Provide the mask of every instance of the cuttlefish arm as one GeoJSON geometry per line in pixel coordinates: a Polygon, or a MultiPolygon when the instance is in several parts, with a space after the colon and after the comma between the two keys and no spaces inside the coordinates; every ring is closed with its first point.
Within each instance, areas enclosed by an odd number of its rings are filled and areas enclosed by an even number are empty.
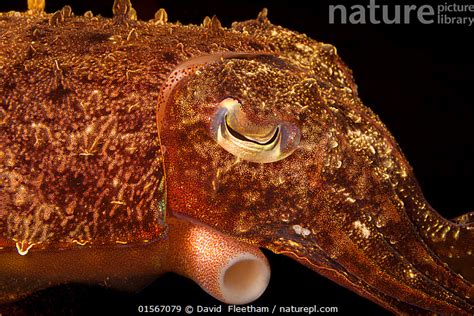
{"type": "Polygon", "coordinates": [[[396,313],[407,314],[430,312],[468,315],[474,311],[472,279],[457,267],[469,265],[474,238],[471,224],[449,222],[434,211],[424,199],[409,165],[395,141],[381,122],[360,100],[350,72],[337,55],[334,48],[272,25],[263,18],[233,27],[272,43],[272,48],[280,54],[216,59],[208,57],[209,63],[200,66],[199,71],[183,77],[168,95],[162,120],[161,140],[166,147],[165,159],[171,212],[182,213],[239,239],[289,256],[323,275],[396,313]],[[452,263],[444,259],[450,255],[456,258],[452,263]]]}
{"type": "MultiPolygon", "coordinates": [[[[448,264],[450,269],[461,275],[470,282],[474,284],[474,258],[473,254],[474,228],[474,213],[470,212],[455,218],[449,221],[441,217],[436,212],[430,224],[422,223],[420,227],[431,227],[428,229],[424,230],[423,234],[430,249],[444,262],[448,264]]],[[[427,218],[418,219],[419,222],[425,221],[430,217],[425,215],[427,218]]]]}

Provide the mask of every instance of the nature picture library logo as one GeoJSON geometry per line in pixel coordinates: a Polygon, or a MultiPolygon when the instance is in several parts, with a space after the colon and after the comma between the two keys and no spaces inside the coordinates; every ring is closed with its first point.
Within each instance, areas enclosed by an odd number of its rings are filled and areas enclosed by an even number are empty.
{"type": "Polygon", "coordinates": [[[446,2],[442,4],[406,4],[402,5],[396,4],[380,4],[375,0],[371,0],[360,4],[351,5],[339,4],[329,5],[329,24],[410,24],[414,23],[448,25],[459,25],[472,26],[474,23],[474,4],[466,4],[450,3],[446,2]]]}

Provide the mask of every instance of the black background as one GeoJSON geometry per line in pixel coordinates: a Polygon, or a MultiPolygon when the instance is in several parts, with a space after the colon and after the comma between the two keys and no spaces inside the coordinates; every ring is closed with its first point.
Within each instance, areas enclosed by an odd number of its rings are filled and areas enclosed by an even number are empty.
{"type": "MultiPolygon", "coordinates": [[[[253,19],[264,6],[268,8],[271,22],[305,34],[315,39],[333,44],[354,73],[362,100],[378,114],[398,141],[412,166],[428,201],[445,217],[452,218],[474,209],[472,197],[474,174],[473,160],[474,148],[474,71],[472,43],[474,26],[436,25],[424,25],[417,23],[406,25],[329,25],[328,4],[350,4],[346,1],[228,1],[134,0],[133,5],[137,10],[139,19],[149,20],[158,8],[163,7],[168,11],[170,21],[199,24],[205,16],[216,14],[224,26],[229,26],[233,21],[253,19]]],[[[94,287],[73,285],[50,289],[38,293],[17,304],[26,312],[80,314],[111,311],[126,314],[136,313],[138,304],[220,305],[189,280],[170,274],[162,277],[139,293],[134,295],[94,287]]],[[[386,313],[383,309],[284,257],[265,252],[268,256],[272,267],[272,279],[266,293],[253,304],[260,306],[286,305],[307,306],[338,306],[341,314],[348,314],[366,312],[386,313]]],[[[113,1],[91,0],[47,1],[47,11],[52,12],[67,4],[71,5],[75,14],[83,14],[87,9],[104,16],[110,16],[113,1]]],[[[12,1],[0,2],[0,10],[25,10],[26,2],[12,1]]],[[[369,1],[359,0],[358,4],[366,5],[369,1]]]]}

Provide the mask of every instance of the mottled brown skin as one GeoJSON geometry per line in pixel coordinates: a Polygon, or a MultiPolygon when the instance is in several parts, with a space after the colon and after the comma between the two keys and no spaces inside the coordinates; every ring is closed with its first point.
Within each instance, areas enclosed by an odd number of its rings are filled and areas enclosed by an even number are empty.
{"type": "Polygon", "coordinates": [[[0,138],[1,178],[0,202],[3,207],[0,219],[1,239],[0,246],[9,247],[17,241],[26,241],[38,248],[75,246],[73,242],[103,244],[149,240],[157,237],[163,229],[164,214],[158,205],[163,198],[161,156],[157,131],[153,119],[156,109],[154,102],[162,76],[168,71],[160,62],[144,64],[140,62],[159,51],[144,52],[137,43],[121,41],[131,30],[104,19],[76,18],[67,20],[59,27],[49,25],[49,16],[1,16],[1,43],[2,51],[0,63],[2,105],[1,109],[2,119],[0,138]],[[137,72],[146,72],[146,77],[136,76],[137,72]],[[87,28],[89,32],[77,33],[78,29],[87,28]],[[127,63],[116,63],[121,58],[127,59],[127,63]],[[115,34],[117,43],[110,39],[115,34]]]}
{"type": "Polygon", "coordinates": [[[118,7],[115,19],[54,15],[0,14],[0,52],[0,63],[2,106],[0,110],[0,206],[0,246],[9,252],[21,240],[32,246],[31,251],[76,247],[85,242],[95,246],[142,242],[163,237],[165,215],[163,211],[162,152],[165,160],[168,214],[184,214],[238,239],[288,255],[316,271],[397,313],[471,314],[474,310],[472,277],[474,228],[468,216],[456,223],[443,219],[425,201],[408,164],[394,140],[380,121],[360,100],[350,71],[339,58],[334,47],[271,24],[262,13],[257,20],[233,24],[231,29],[222,29],[217,20],[207,20],[204,27],[170,24],[163,20],[144,22],[131,20],[130,9],[118,7]],[[281,161],[265,164],[244,161],[222,149],[210,135],[209,127],[219,102],[228,97],[237,99],[250,120],[258,126],[290,121],[301,129],[301,144],[294,153],[281,161]],[[166,150],[160,150],[156,117],[160,88],[174,68],[192,57],[226,51],[266,53],[244,58],[226,58],[208,63],[179,82],[168,101],[160,135],[166,150]]]}
{"type": "Polygon", "coordinates": [[[16,240],[26,240],[36,248],[61,243],[61,247],[70,247],[73,241],[103,244],[138,241],[156,238],[161,234],[164,216],[158,205],[163,198],[161,155],[155,118],[159,91],[164,80],[174,67],[191,56],[232,48],[231,43],[241,42],[240,50],[249,51],[261,48],[255,41],[237,33],[229,36],[226,42],[210,45],[211,37],[198,26],[163,25],[138,21],[122,23],[110,19],[81,17],[67,18],[58,26],[50,26],[52,16],[1,14],[2,51],[12,53],[0,55],[2,104],[1,113],[1,177],[2,181],[1,204],[8,206],[2,209],[0,246],[7,247],[15,244],[16,240]],[[37,220],[24,222],[29,214],[37,214],[37,220]]]}

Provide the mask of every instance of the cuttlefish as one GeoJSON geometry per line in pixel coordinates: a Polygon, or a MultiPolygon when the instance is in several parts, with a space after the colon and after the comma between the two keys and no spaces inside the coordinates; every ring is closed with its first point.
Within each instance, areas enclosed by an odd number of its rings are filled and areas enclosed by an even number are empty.
{"type": "Polygon", "coordinates": [[[444,219],[426,202],[405,156],[382,122],[359,98],[351,70],[340,60],[335,47],[271,23],[264,9],[255,20],[235,23],[224,29],[217,18],[205,18],[201,26],[168,23],[166,10],[160,9],[149,22],[139,21],[129,0],[115,0],[112,19],[86,14],[76,17],[69,6],[51,14],[44,12],[44,0],[29,0],[29,11],[0,13],[0,301],[11,302],[47,287],[70,282],[92,283],[127,290],[137,289],[164,272],[174,272],[190,278],[216,299],[229,304],[244,304],[256,300],[265,290],[270,278],[270,267],[259,246],[290,257],[322,275],[397,314],[472,314],[474,310],[474,213],[469,213],[453,220],[444,219]]]}

